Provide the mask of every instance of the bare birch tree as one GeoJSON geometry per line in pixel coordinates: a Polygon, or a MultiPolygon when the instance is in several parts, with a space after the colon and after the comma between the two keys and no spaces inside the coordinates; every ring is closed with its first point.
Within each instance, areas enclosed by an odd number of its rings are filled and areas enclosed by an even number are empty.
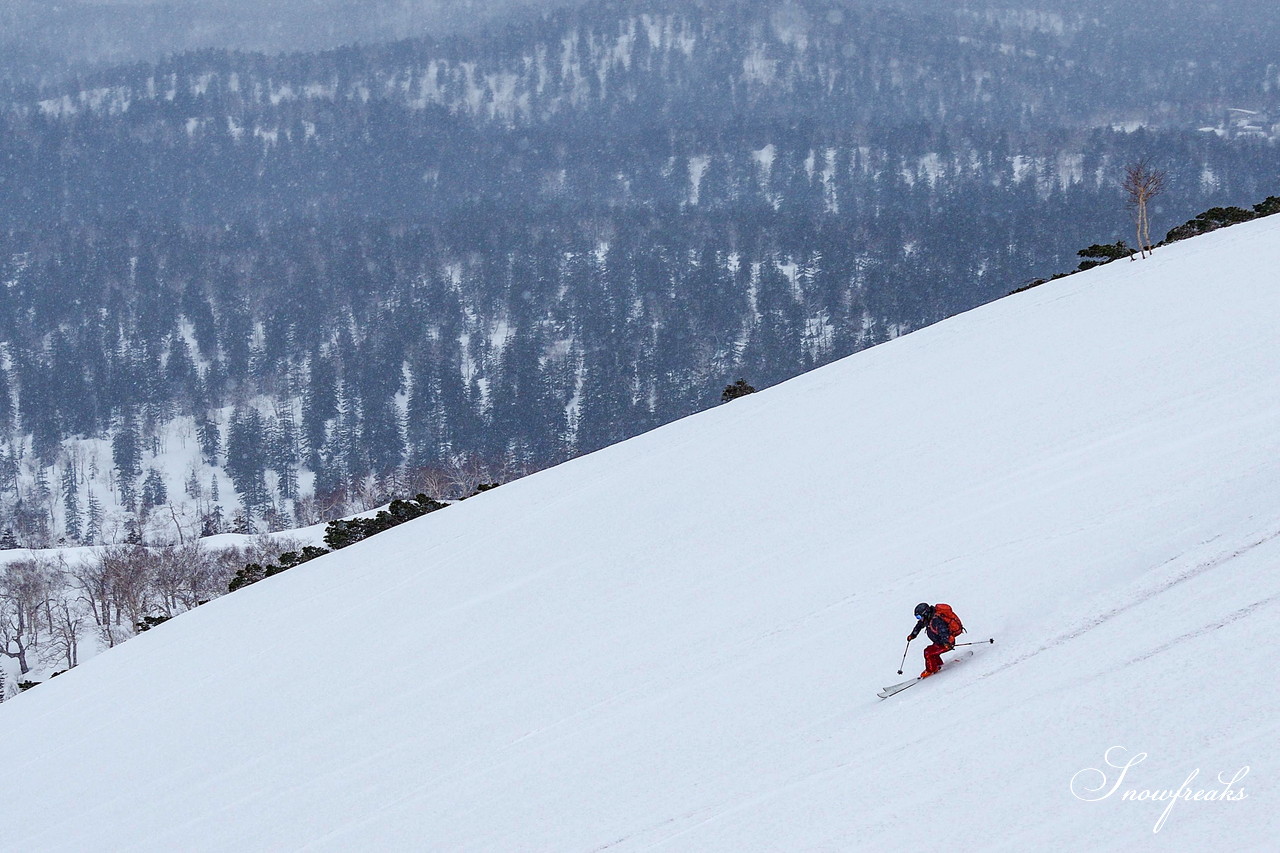
{"type": "Polygon", "coordinates": [[[13,597],[7,595],[0,596],[0,654],[16,660],[23,675],[30,671],[29,660],[33,645],[39,640],[35,633],[38,625],[29,612],[13,597]]]}
{"type": "Polygon", "coordinates": [[[73,572],[74,580],[98,630],[101,639],[106,646],[113,647],[133,635],[133,626],[148,614],[152,585],[149,562],[144,549],[135,546],[115,545],[84,561],[73,572]]]}
{"type": "Polygon", "coordinates": [[[1167,171],[1152,168],[1148,159],[1144,158],[1126,166],[1122,185],[1127,197],[1127,205],[1133,212],[1135,221],[1136,235],[1141,256],[1145,258],[1154,248],[1151,242],[1148,209],[1149,202],[1164,192],[1167,184],[1167,171]]]}
{"type": "Polygon", "coordinates": [[[71,669],[78,665],[79,640],[85,624],[85,614],[79,602],[71,600],[64,595],[52,603],[51,618],[48,643],[43,651],[47,662],[59,661],[59,665],[64,664],[66,669],[71,669]]]}
{"type": "Polygon", "coordinates": [[[49,612],[49,606],[57,586],[55,569],[46,561],[32,558],[11,563],[0,570],[0,653],[17,661],[23,675],[30,671],[30,654],[39,647],[42,629],[49,612]]]}

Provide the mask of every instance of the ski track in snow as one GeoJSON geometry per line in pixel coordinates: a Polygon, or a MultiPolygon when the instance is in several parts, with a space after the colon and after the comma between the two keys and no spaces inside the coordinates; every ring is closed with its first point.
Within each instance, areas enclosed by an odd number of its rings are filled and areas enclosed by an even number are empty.
{"type": "MultiPolygon", "coordinates": [[[[1145,604],[1165,592],[1179,585],[1195,579],[1206,572],[1219,568],[1228,562],[1280,537],[1280,527],[1244,546],[1200,562],[1193,567],[1179,572],[1172,577],[1161,581],[1149,589],[1138,594],[1123,604],[1091,617],[1082,624],[1068,632],[1056,635],[1033,651],[1022,654],[979,677],[986,678],[1017,666],[1042,653],[1061,646],[1145,604]]],[[[1167,647],[1167,646],[1134,659],[1133,663],[1145,659],[1167,647]]],[[[1280,596],[1273,596],[1258,605],[1271,602],[1280,596]]],[[[1181,562],[1181,558],[1173,558],[1168,563],[1181,562]]],[[[1230,619],[1215,626],[1220,627],[1235,619],[1230,619]]],[[[1194,632],[1186,637],[1197,636],[1200,632],[1194,632]]]]}
{"type": "Polygon", "coordinates": [[[1190,641],[1239,621],[1247,617],[1254,616],[1258,610],[1280,604],[1280,593],[1254,602],[1246,607],[1237,610],[1231,613],[1226,617],[1205,625],[1193,631],[1177,636],[1173,640],[1129,661],[1126,666],[1136,664],[1168,651],[1182,643],[1190,641]]]}

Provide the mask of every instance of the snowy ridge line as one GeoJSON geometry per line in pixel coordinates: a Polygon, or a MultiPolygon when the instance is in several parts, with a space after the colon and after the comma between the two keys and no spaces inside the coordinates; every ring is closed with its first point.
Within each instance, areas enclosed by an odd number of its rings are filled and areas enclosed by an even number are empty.
{"type": "MultiPolygon", "coordinates": [[[[1094,617],[1075,630],[1059,634],[1033,651],[1019,655],[1003,665],[982,674],[978,678],[987,678],[1019,664],[1042,653],[1079,637],[1142,605],[1159,595],[1258,548],[1280,537],[1280,526],[1252,542],[1229,552],[1204,561],[1144,593],[1140,593],[1128,602],[1094,617]]],[[[1169,559],[1164,565],[1181,560],[1181,556],[1169,559]]],[[[1151,656],[1147,655],[1134,660],[1139,661],[1151,656]]],[[[1215,540],[1211,539],[1202,544],[1209,544],[1215,540]]]]}

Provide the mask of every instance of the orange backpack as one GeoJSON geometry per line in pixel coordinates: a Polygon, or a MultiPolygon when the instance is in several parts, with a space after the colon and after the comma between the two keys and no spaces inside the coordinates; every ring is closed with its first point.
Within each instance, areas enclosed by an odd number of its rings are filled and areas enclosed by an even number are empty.
{"type": "Polygon", "coordinates": [[[934,614],[942,619],[947,623],[951,630],[952,641],[965,631],[961,621],[948,604],[939,603],[934,605],[934,614]]]}

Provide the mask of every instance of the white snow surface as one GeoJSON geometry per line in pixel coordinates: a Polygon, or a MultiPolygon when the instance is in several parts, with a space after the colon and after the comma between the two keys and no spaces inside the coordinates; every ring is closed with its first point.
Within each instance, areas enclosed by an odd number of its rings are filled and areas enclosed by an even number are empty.
{"type": "MultiPolygon", "coordinates": [[[[1121,261],[999,301],[773,387],[469,500],[200,607],[0,706],[4,749],[2,850],[231,850],[899,850],[938,838],[950,850],[1274,850],[1280,710],[1273,646],[1280,601],[1280,216],[1161,248],[1149,261],[1121,261]],[[875,691],[894,682],[917,601],[952,603],[975,640],[995,637],[969,661],[884,702],[875,691]],[[1141,792],[1225,790],[1241,799],[1136,800],[1141,792]],[[1122,775],[1103,759],[1147,755],[1122,775]]],[[[921,667],[922,638],[906,656],[910,675],[921,667]]]]}

